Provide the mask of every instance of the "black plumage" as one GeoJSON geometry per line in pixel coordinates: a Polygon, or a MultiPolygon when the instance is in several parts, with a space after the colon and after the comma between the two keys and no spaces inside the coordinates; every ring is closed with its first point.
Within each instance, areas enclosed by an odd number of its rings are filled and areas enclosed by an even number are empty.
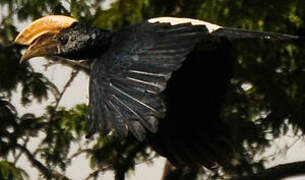
{"type": "Polygon", "coordinates": [[[232,74],[232,61],[233,56],[230,42],[224,38],[214,42],[200,41],[188,56],[182,66],[178,71],[174,72],[172,77],[168,82],[167,87],[163,93],[167,103],[167,110],[166,117],[160,121],[158,133],[154,134],[149,134],[148,138],[151,145],[162,155],[168,158],[174,165],[182,167],[187,166],[191,167],[203,165],[210,169],[215,168],[217,164],[224,166],[230,164],[234,154],[233,142],[230,127],[220,119],[221,108],[229,86],[229,81],[232,74]],[[205,48],[208,44],[209,48],[205,48]]]}
{"type": "MultiPolygon", "coordinates": [[[[43,53],[48,56],[59,56],[70,59],[77,60],[85,59],[90,61],[89,116],[88,121],[90,129],[89,136],[96,132],[101,133],[105,136],[112,132],[120,137],[127,137],[129,130],[138,140],[143,141],[147,133],[147,140],[160,154],[165,156],[174,164],[178,166],[196,166],[203,165],[211,169],[217,164],[226,165],[234,155],[230,128],[219,118],[222,101],[225,95],[232,70],[230,50],[230,45],[226,38],[258,38],[279,40],[294,39],[299,37],[284,34],[252,31],[223,27],[203,22],[195,24],[185,21],[181,23],[172,24],[165,22],[154,22],[148,21],[133,25],[116,32],[86,26],[77,22],[56,34],[46,34],[38,38],[34,43],[47,40],[53,44],[47,48],[55,48],[53,52],[43,53]],[[210,46],[204,53],[201,46],[210,46]]],[[[34,57],[29,52],[24,59],[34,57]]],[[[37,50],[32,47],[38,55],[37,50]]]]}
{"type": "Polygon", "coordinates": [[[166,84],[172,73],[180,67],[182,62],[193,47],[206,33],[203,26],[193,26],[190,24],[185,24],[172,27],[168,24],[151,24],[146,23],[136,25],[118,32],[114,35],[109,48],[111,50],[106,52],[100,57],[93,60],[93,64],[91,72],[90,89],[90,111],[91,119],[95,125],[94,127],[106,134],[113,129],[118,134],[126,136],[129,129],[135,136],[138,140],[144,140],[145,129],[156,133],[158,126],[158,118],[164,118],[166,111],[166,106],[159,94],[166,88],[166,84]]]}

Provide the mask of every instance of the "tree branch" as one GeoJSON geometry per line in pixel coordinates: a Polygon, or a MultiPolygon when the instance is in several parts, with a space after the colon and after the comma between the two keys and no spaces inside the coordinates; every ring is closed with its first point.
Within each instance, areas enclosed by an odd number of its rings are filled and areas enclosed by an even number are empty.
{"type": "Polygon", "coordinates": [[[51,171],[47,168],[39,161],[35,158],[31,152],[24,146],[19,144],[16,144],[17,147],[26,154],[27,158],[31,161],[32,165],[38,168],[42,174],[47,178],[45,179],[51,179],[52,175],[51,171]]]}
{"type": "Polygon", "coordinates": [[[52,57],[47,58],[51,60],[54,62],[50,62],[43,67],[47,68],[52,65],[57,64],[59,64],[70,67],[74,69],[78,69],[88,74],[90,73],[90,66],[87,61],[83,61],[79,62],[73,61],[60,57],[56,56],[52,56],[52,57]]]}
{"type": "Polygon", "coordinates": [[[96,178],[100,175],[99,174],[104,172],[108,170],[110,170],[114,167],[112,165],[108,165],[110,166],[107,166],[103,168],[98,169],[90,173],[85,179],[86,180],[88,180],[92,178],[96,178]]]}
{"type": "Polygon", "coordinates": [[[300,175],[304,175],[305,173],[305,161],[299,161],[301,162],[296,162],[284,164],[279,165],[265,170],[256,174],[252,174],[250,175],[237,178],[233,178],[232,180],[273,180],[280,179],[288,177],[300,175]]]}
{"type": "Polygon", "coordinates": [[[23,151],[29,160],[32,164],[34,166],[38,168],[40,172],[44,175],[47,180],[51,180],[52,178],[57,179],[65,180],[69,180],[69,178],[63,175],[56,171],[51,171],[53,170],[49,169],[43,165],[40,161],[36,159],[34,155],[23,145],[17,143],[16,146],[17,147],[22,151],[23,151]]]}
{"type": "MultiPolygon", "coordinates": [[[[23,153],[23,151],[20,151],[16,157],[15,158],[13,162],[14,165],[16,165],[16,164],[23,153]]],[[[24,141],[24,142],[23,146],[26,147],[28,142],[29,142],[30,138],[28,135],[24,141]]]]}
{"type": "Polygon", "coordinates": [[[76,77],[79,72],[79,71],[77,68],[75,71],[74,69],[71,73],[70,79],[67,81],[63,89],[60,93],[58,98],[56,100],[55,108],[56,110],[64,94],[73,81],[75,77],[76,77]]]}

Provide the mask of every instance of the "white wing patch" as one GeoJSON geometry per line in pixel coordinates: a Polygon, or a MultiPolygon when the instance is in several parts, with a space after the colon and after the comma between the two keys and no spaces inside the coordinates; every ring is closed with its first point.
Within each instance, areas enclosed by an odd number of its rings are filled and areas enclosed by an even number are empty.
{"type": "Polygon", "coordinates": [[[193,25],[205,25],[209,32],[210,33],[211,33],[219,29],[220,28],[222,28],[222,26],[221,26],[207,22],[200,20],[188,18],[184,18],[168,17],[158,17],[156,18],[152,18],[147,21],[150,23],[157,23],[155,22],[164,23],[171,23],[169,24],[174,25],[186,23],[191,23],[193,25]]]}

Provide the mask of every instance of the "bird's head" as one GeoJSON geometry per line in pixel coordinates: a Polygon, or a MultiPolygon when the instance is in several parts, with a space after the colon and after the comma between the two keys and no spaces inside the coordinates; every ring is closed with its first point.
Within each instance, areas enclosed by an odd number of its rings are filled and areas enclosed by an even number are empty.
{"type": "Polygon", "coordinates": [[[42,57],[58,56],[74,60],[84,59],[88,59],[92,58],[97,55],[100,51],[99,50],[106,42],[99,42],[109,33],[100,29],[96,28],[90,28],[85,26],[81,24],[75,19],[71,17],[60,15],[49,15],[36,20],[19,33],[15,40],[15,43],[28,46],[27,50],[20,60],[22,62],[34,57],[42,57]]]}

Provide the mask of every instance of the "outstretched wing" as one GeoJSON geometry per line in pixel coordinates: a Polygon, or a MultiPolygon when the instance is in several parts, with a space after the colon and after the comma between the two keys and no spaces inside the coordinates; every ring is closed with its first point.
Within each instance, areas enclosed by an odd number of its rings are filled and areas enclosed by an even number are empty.
{"type": "Polygon", "coordinates": [[[91,124],[95,131],[99,131],[106,135],[112,130],[121,137],[127,136],[129,129],[137,139],[143,140],[146,128],[152,132],[156,132],[158,125],[158,118],[164,117],[166,111],[166,107],[162,99],[159,95],[166,87],[167,82],[171,76],[172,72],[176,70],[180,67],[182,62],[193,48],[195,44],[209,33],[205,25],[192,25],[191,23],[173,24],[158,22],[145,22],[130,27],[114,34],[111,47],[102,57],[95,59],[91,70],[89,111],[91,124]]]}

